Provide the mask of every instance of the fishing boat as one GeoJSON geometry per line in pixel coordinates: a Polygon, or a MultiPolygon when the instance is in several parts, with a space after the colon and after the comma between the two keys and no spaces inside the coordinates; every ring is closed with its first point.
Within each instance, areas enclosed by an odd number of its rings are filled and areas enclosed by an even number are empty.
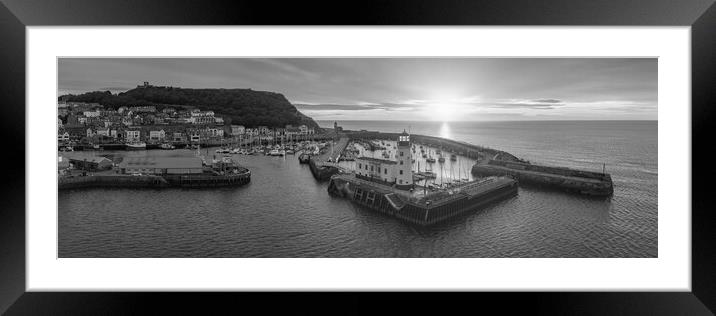
{"type": "Polygon", "coordinates": [[[168,143],[162,143],[160,146],[160,148],[166,150],[170,150],[175,149],[175,146],[172,145],[168,143]]]}
{"type": "Polygon", "coordinates": [[[269,151],[268,155],[271,156],[279,156],[280,154],[279,150],[277,149],[273,149],[269,151]]]}
{"type": "Polygon", "coordinates": [[[126,150],[142,150],[146,149],[146,143],[144,142],[131,142],[126,144],[126,150]]]}

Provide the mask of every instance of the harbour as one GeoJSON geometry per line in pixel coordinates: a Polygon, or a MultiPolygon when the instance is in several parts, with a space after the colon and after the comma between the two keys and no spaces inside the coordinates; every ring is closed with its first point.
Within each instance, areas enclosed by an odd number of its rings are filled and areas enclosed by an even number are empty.
{"type": "MultiPolygon", "coordinates": [[[[494,201],[453,218],[436,222],[428,226],[418,224],[329,193],[330,179],[320,181],[312,176],[310,166],[299,162],[299,154],[280,157],[232,154],[235,160],[253,173],[249,185],[194,191],[179,187],[170,187],[154,190],[103,187],[63,190],[60,196],[60,212],[65,215],[60,229],[61,255],[74,256],[123,254],[129,256],[144,256],[166,246],[157,242],[176,233],[165,232],[158,236],[144,229],[179,218],[195,227],[183,226],[185,238],[177,236],[169,245],[183,240],[185,244],[163,254],[181,257],[190,253],[211,256],[328,256],[332,257],[355,256],[537,256],[647,256],[655,249],[652,220],[633,218],[647,213],[623,212],[635,209],[648,210],[655,206],[655,198],[636,199],[635,190],[644,190],[641,180],[656,176],[632,168],[628,155],[613,156],[622,160],[605,160],[615,182],[614,196],[606,200],[591,198],[587,195],[520,185],[517,195],[494,201]],[[128,217],[122,214],[120,222],[137,227],[129,231],[143,241],[143,246],[118,249],[111,247],[126,243],[111,236],[114,225],[96,223],[100,216],[119,216],[122,209],[130,210],[137,199],[149,199],[147,206],[151,213],[128,217]],[[389,246],[388,241],[366,233],[378,230],[392,239],[410,241],[411,247],[389,246]],[[577,239],[573,241],[562,238],[563,234],[590,234],[596,243],[578,246],[577,239]],[[198,240],[204,238],[225,240],[206,249],[195,248],[189,239],[198,240]],[[108,243],[95,252],[84,252],[82,247],[100,240],[108,243]],[[626,233],[641,246],[628,246],[618,240],[626,233]],[[434,243],[448,236],[451,241],[439,252],[434,243]],[[480,241],[469,247],[453,243],[459,239],[480,241]],[[636,225],[646,230],[620,230],[623,225],[636,225]],[[102,202],[102,212],[86,213],[102,202]],[[75,239],[86,233],[98,240],[75,239]],[[319,245],[346,245],[332,250],[319,245]],[[281,247],[273,249],[270,245],[280,241],[281,247]],[[88,204],[87,208],[78,203],[78,197],[88,204]],[[95,228],[104,227],[106,231],[90,232],[95,228]],[[510,239],[519,235],[530,239],[510,239]],[[374,243],[379,247],[370,247],[365,243],[374,243]],[[180,213],[166,213],[173,208],[180,213]],[[222,217],[226,224],[215,222],[222,217]],[[548,244],[561,246],[544,248],[548,244]]],[[[585,167],[559,161],[563,156],[551,154],[540,149],[555,143],[536,144],[540,138],[532,138],[523,142],[536,149],[527,150],[513,147],[516,142],[493,141],[501,142],[518,156],[552,165],[557,163],[579,169],[585,167]]],[[[139,151],[101,151],[102,154],[125,155],[129,157],[164,156],[195,156],[196,149],[157,150],[139,151]]],[[[470,170],[477,160],[458,154],[460,167],[443,173],[443,184],[454,178],[478,179],[470,170]]],[[[421,125],[413,123],[413,130],[439,129],[441,125],[421,125]]],[[[340,161],[336,165],[344,169],[352,169],[357,161],[340,161]]],[[[415,168],[425,173],[425,159],[418,155],[415,168]]],[[[440,185],[440,169],[437,161],[432,169],[436,176],[432,181],[440,185]]],[[[201,150],[209,157],[216,155],[214,147],[201,150]]],[[[84,151],[76,154],[93,155],[101,153],[84,151]]],[[[449,170],[453,161],[445,159],[449,170]]],[[[450,125],[454,130],[461,125],[454,123],[450,125]]],[[[440,135],[436,130],[428,134],[440,135]]],[[[330,142],[325,147],[330,153],[330,142]]]]}

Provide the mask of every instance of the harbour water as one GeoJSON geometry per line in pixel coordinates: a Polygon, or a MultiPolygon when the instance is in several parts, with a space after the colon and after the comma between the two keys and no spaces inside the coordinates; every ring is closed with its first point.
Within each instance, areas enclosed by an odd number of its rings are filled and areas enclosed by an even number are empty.
{"type": "MultiPolygon", "coordinates": [[[[338,121],[344,129],[361,129],[391,132],[405,128],[416,134],[441,136],[506,151],[535,163],[601,171],[604,163],[614,182],[614,195],[609,198],[593,198],[537,188],[521,187],[517,196],[435,226],[417,227],[355,205],[346,200],[327,194],[327,182],[318,182],[311,176],[308,165],[299,164],[296,156],[277,157],[236,155],[235,159],[252,171],[251,184],[239,187],[212,189],[97,189],[63,190],[58,195],[59,257],[657,257],[657,121],[462,122],[442,123],[424,122],[338,121]]],[[[150,155],[178,156],[196,154],[190,150],[152,150],[131,152],[119,151],[114,154],[135,156],[150,155]]],[[[331,122],[318,122],[324,127],[333,127],[331,122]]],[[[460,157],[458,169],[467,168],[460,157]]]]}

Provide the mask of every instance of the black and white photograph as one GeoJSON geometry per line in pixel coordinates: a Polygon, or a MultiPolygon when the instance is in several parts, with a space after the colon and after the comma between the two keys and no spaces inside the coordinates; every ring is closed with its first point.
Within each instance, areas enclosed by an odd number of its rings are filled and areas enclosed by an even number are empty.
{"type": "Polygon", "coordinates": [[[716,307],[713,194],[714,170],[710,152],[713,131],[716,10],[714,0],[642,1],[367,1],[337,5],[319,2],[193,1],[0,0],[2,129],[9,160],[4,169],[0,265],[0,313],[10,315],[165,314],[176,308],[182,313],[223,314],[246,310],[298,314],[374,314],[377,310],[445,314],[494,309],[510,314],[581,315],[713,315],[716,307]]]}
{"type": "Polygon", "coordinates": [[[632,258],[658,258],[658,58],[602,58],[397,57],[174,57],[66,57],[57,57],[57,116],[58,258],[632,258]]]}

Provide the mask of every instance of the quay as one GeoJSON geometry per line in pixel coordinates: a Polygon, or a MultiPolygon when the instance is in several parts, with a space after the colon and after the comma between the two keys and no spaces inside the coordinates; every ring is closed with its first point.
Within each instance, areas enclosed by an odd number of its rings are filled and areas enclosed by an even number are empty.
{"type": "MultiPolygon", "coordinates": [[[[168,141],[160,143],[146,143],[146,147],[142,149],[162,149],[162,144],[166,144],[171,145],[178,149],[185,148],[192,148],[198,146],[202,148],[223,147],[229,144],[246,145],[250,145],[256,141],[244,139],[243,140],[227,138],[225,139],[207,139],[199,141],[168,141]]],[[[58,145],[58,150],[63,150],[69,147],[76,151],[91,150],[128,150],[128,147],[126,143],[110,143],[88,144],[75,144],[71,145],[63,143],[58,145]]],[[[311,141],[325,141],[334,139],[334,135],[324,134],[317,134],[309,136],[311,141]]]]}
{"type": "Polygon", "coordinates": [[[308,163],[313,176],[318,180],[328,180],[331,176],[340,172],[341,170],[338,164],[340,157],[351,139],[343,135],[335,144],[332,144],[332,150],[324,147],[322,151],[319,155],[310,157],[308,163]]]}
{"type": "Polygon", "coordinates": [[[69,189],[95,187],[151,188],[162,188],[171,187],[192,188],[238,186],[249,183],[251,178],[251,172],[246,168],[236,165],[230,157],[214,160],[206,166],[200,157],[143,157],[141,158],[124,158],[115,169],[112,165],[102,164],[109,159],[104,158],[87,160],[83,160],[81,164],[76,164],[81,161],[71,159],[70,163],[81,167],[81,170],[72,170],[66,169],[59,174],[58,181],[58,189],[69,189]]]}
{"type": "Polygon", "coordinates": [[[613,185],[611,177],[609,174],[558,167],[552,167],[535,165],[526,163],[502,161],[489,159],[489,160],[479,162],[473,166],[472,173],[476,175],[487,176],[511,176],[518,180],[522,184],[526,184],[553,187],[567,191],[586,195],[599,196],[608,196],[613,194],[613,185]]]}
{"type": "Polygon", "coordinates": [[[82,176],[66,176],[58,178],[58,189],[99,188],[166,188],[170,187],[193,188],[213,187],[236,186],[246,184],[250,182],[250,171],[246,171],[238,174],[228,175],[215,175],[211,174],[203,175],[176,175],[172,176],[162,175],[144,175],[140,176],[124,175],[98,174],[82,176]]]}
{"type": "Polygon", "coordinates": [[[422,187],[415,184],[412,168],[412,153],[411,136],[404,131],[397,138],[397,152],[394,160],[380,159],[369,157],[356,157],[356,169],[354,173],[339,173],[331,176],[328,188],[330,194],[348,199],[355,203],[376,211],[419,225],[432,225],[488,204],[517,194],[518,182],[510,177],[492,177],[471,181],[461,182],[451,186],[428,190],[425,183],[422,187]]]}
{"type": "Polygon", "coordinates": [[[330,194],[348,199],[355,203],[375,211],[389,215],[414,224],[425,226],[438,223],[468,212],[476,210],[489,204],[516,195],[518,190],[518,183],[513,179],[505,177],[492,177],[462,184],[451,188],[452,189],[425,193],[419,188],[412,191],[400,190],[392,186],[363,179],[352,174],[338,174],[331,177],[328,189],[330,194]]]}

